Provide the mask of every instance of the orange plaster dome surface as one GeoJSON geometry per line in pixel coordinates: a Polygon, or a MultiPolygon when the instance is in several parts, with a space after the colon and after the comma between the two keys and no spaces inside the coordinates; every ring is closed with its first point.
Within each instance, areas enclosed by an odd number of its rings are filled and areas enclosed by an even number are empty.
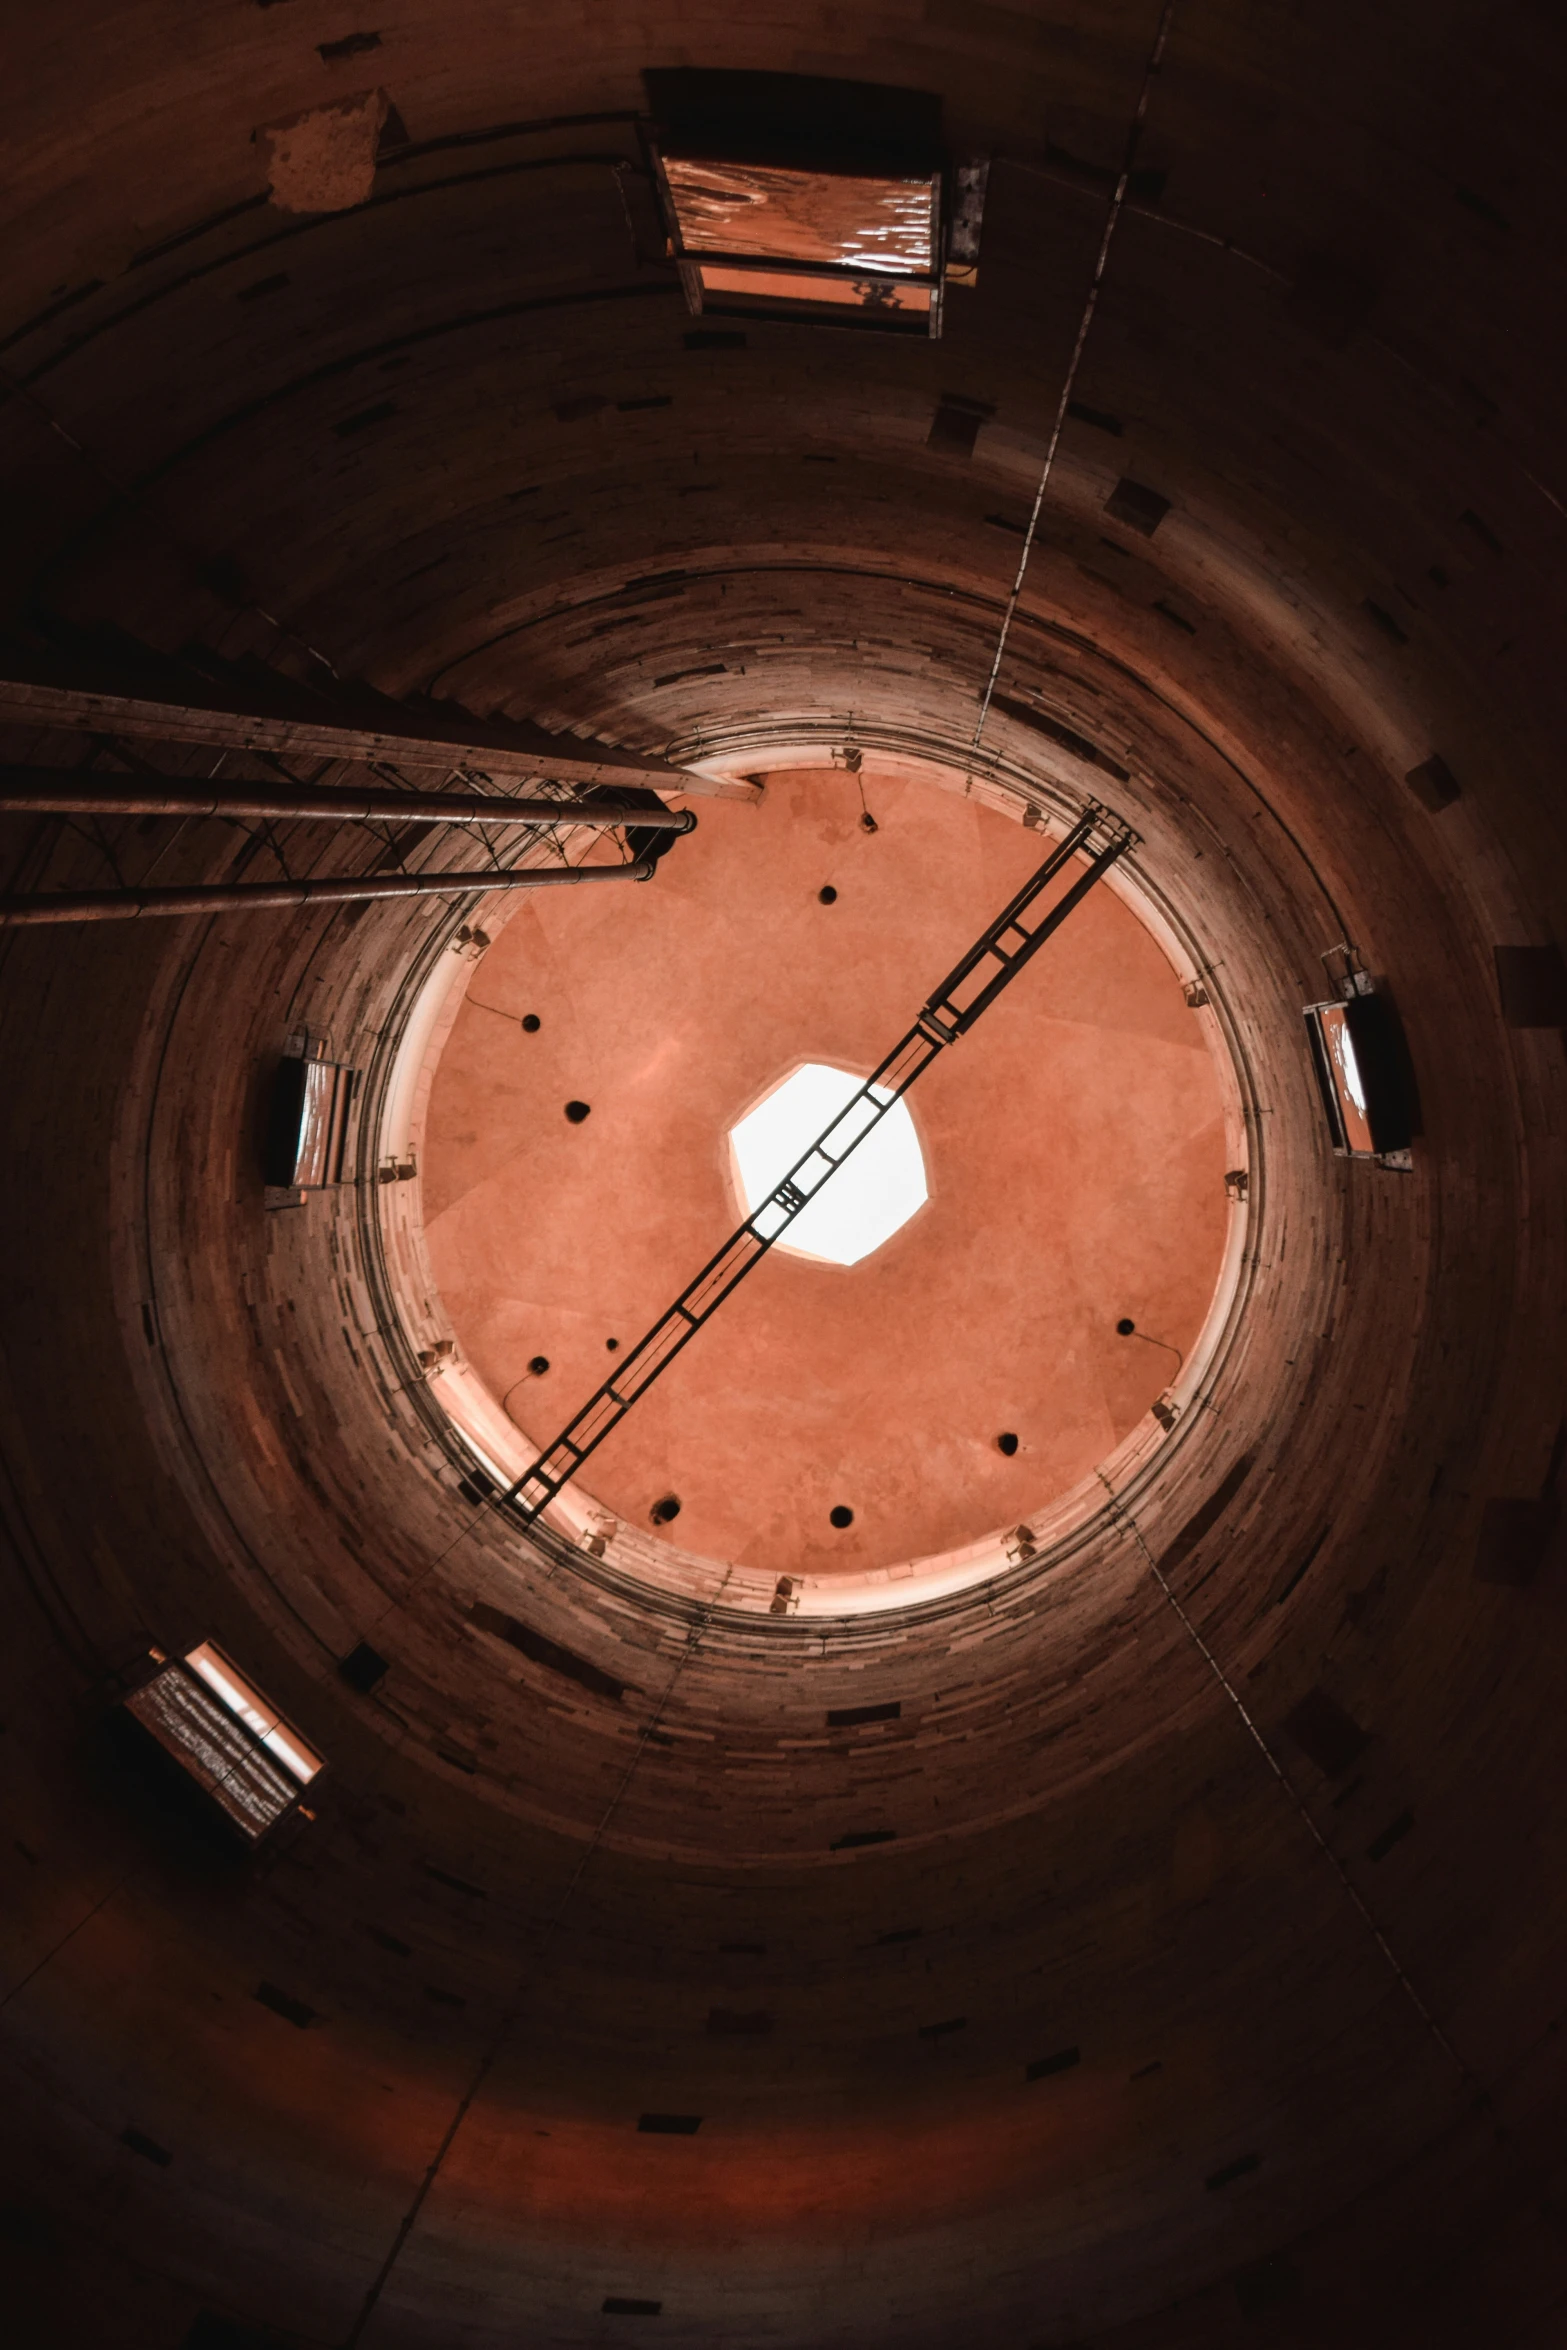
{"type": "MultiPolygon", "coordinates": [[[[774,1250],[591,1459],[582,1480],[592,1498],[647,1529],[662,1498],[678,1496],[680,1548],[778,1574],[859,1572],[960,1547],[1035,1512],[1088,1477],[1146,1413],[1195,1341],[1217,1283],[1227,1218],[1219,1073],[1167,958],[1127,905],[1100,886],[960,1044],[941,1056],[908,1097],[925,1162],[928,1202],[870,1257],[845,1268],[774,1250]]],[[[786,771],[770,778],[762,805],[711,803],[647,885],[537,895],[476,967],[434,1078],[421,1165],[431,1267],[464,1354],[541,1451],[628,1348],[741,1220],[728,1131],[765,1093],[806,1060],[869,1075],[932,989],[1041,860],[1042,836],[933,784],[863,778],[879,829],[865,831],[856,779],[836,771],[786,771]]]]}

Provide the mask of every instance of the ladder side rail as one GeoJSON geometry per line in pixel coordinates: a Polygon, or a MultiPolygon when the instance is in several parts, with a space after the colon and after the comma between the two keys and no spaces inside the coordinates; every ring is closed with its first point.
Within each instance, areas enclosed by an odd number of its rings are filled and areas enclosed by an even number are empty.
{"type": "Polygon", "coordinates": [[[267,781],[224,782],[143,772],[127,775],[0,762],[0,812],[135,814],[353,821],[386,820],[426,824],[537,824],[604,829],[620,825],[681,833],[693,828],[695,817],[660,806],[648,809],[611,798],[601,805],[583,800],[550,801],[462,791],[436,792],[345,786],[319,787],[267,781]]]}
{"type": "Polygon", "coordinates": [[[1104,811],[1091,802],[1085,813],[1022,887],[927,999],[923,1010],[933,1012],[945,1003],[953,991],[990,950],[995,939],[1033,902],[1088,840],[1104,811]]]}
{"type": "Polygon", "coordinates": [[[866,1084],[888,1092],[894,1102],[902,1097],[951,1040],[948,1036],[927,1026],[923,1015],[885,1058],[866,1084]]]}
{"type": "Polygon", "coordinates": [[[1114,863],[1132,844],[1134,835],[1124,833],[1096,853],[1088,867],[1030,935],[1026,943],[965,1008],[952,1007],[956,1020],[956,1035],[965,1034],[1114,863]]]}
{"type": "MultiPolygon", "coordinates": [[[[1048,910],[1031,924],[1020,917],[998,922],[949,981],[940,999],[939,1009],[951,1025],[954,1038],[964,1033],[976,1002],[992,1002],[997,991],[1031,950],[1031,943],[1048,934],[1052,925],[1048,910]],[[1010,945],[1001,943],[1009,932],[1017,943],[1010,945]],[[988,958],[997,968],[982,968],[988,958]],[[964,998],[961,991],[970,986],[973,992],[964,998]]],[[[1095,862],[1098,853],[1089,841],[1081,844],[1076,854],[1095,862]]],[[[1036,907],[1044,889],[1031,893],[1030,910],[1036,907]]],[[[1059,879],[1062,869],[1059,865],[1054,875],[1044,879],[1059,879]]]]}
{"type": "Polygon", "coordinates": [[[906,1035],[776,1184],[768,1199],[753,1213],[753,1224],[775,1208],[782,1219],[766,1236],[769,1247],[893,1108],[939,1047],[918,1025],[906,1035]],[[899,1074],[895,1086],[884,1082],[905,1053],[914,1058],[914,1065],[899,1074]],[[780,1196],[792,1190],[801,1195],[791,1202],[780,1196]],[[862,1113],[851,1132],[849,1122],[862,1113]]]}
{"type": "Polygon", "coordinates": [[[703,1325],[718,1305],[770,1247],[770,1238],[757,1228],[754,1217],[749,1219],[730,1236],[723,1249],[684,1291],[676,1307],[685,1314],[688,1299],[691,1303],[686,1336],[703,1325]]]}
{"type": "Polygon", "coordinates": [[[771,1244],[748,1220],[726,1239],[722,1247],[595,1392],[556,1439],[501,1497],[512,1503],[535,1478],[550,1482],[546,1466],[563,1446],[576,1455],[570,1474],[596,1449],[771,1244]]]}

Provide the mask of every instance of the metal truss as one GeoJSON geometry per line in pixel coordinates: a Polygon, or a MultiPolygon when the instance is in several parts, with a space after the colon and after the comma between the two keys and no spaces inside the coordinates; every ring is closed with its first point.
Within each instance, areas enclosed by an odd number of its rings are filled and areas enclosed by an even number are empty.
{"type": "Polygon", "coordinates": [[[540,1457],[500,1498],[530,1522],[549,1506],[590,1456],[942,1051],[963,1037],[1138,836],[1119,817],[1093,803],[920,1009],[911,1028],[759,1207],[742,1223],[540,1457]],[[1038,913],[1039,900],[1079,855],[1086,866],[1048,909],[1038,913]]]}
{"type": "Polygon", "coordinates": [[[640,802],[608,792],[595,799],[529,799],[451,790],[430,792],[335,785],[323,789],[287,781],[230,781],[149,774],[120,775],[76,769],[0,763],[0,812],[121,814],[220,817],[474,825],[537,824],[605,829],[624,826],[679,834],[693,830],[697,819],[688,811],[672,811],[647,792],[640,802]]]}

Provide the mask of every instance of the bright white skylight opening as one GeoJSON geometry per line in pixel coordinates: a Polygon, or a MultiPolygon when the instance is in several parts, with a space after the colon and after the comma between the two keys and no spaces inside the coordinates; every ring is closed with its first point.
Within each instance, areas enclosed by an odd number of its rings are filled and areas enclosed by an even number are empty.
{"type": "MultiPolygon", "coordinates": [[[[873,1253],[911,1218],[929,1195],[918,1137],[905,1102],[895,1103],[826,1181],[827,1163],[813,1161],[797,1180],[806,1192],[825,1186],[793,1221],[777,1246],[822,1261],[847,1267],[873,1253]]],[[[767,1233],[783,1225],[783,1210],[766,1206],[777,1186],[821,1137],[837,1159],[874,1114],[867,1102],[843,1117],[865,1080],[828,1064],[806,1064],[781,1083],[731,1131],[730,1140],[740,1189],[748,1215],[762,1210],[757,1227],[767,1233]]]]}

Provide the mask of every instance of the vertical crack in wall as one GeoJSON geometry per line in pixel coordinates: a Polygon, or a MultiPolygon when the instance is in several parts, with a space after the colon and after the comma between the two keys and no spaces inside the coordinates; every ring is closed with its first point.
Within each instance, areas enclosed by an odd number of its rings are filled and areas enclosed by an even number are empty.
{"type": "MultiPolygon", "coordinates": [[[[357,2350],[455,2140],[521,2015],[530,1976],[524,1971],[479,2061],[403,2217],[386,2256],[340,2349],[357,2350]]],[[[727,1570],[717,1594],[697,1612],[671,1675],[652,1715],[643,1725],[623,1775],[582,1852],[554,1910],[546,1922],[546,1930],[559,1927],[576,1892],[630,1786],[654,1733],[658,1730],[678,1682],[697,1649],[731,1576],[727,1570]]]]}
{"type": "Polygon", "coordinates": [[[1327,1862],[1427,2032],[1483,2103],[1487,2098],[1485,2088],[1457,2050],[1430,2009],[1344,1865],[1322,1833],[1304,1801],[1273,1752],[1240,1695],[1190,1617],[1153,1556],[1136,1521],[1101,1476],[1110,1499],[1110,1512],[1131,1534],[1168,1605],[1232,1707],[1278,1785],[1300,1817],[1316,1847],[1327,1862]]]}
{"type": "Polygon", "coordinates": [[[1112,196],[1069,363],[1065,372],[1053,423],[1023,540],[1014,582],[1006,605],[973,736],[971,752],[978,751],[1035,542],[1039,520],[1087,340],[1092,325],[1114,235],[1121,216],[1156,77],[1163,58],[1176,0],[1164,0],[1134,111],[1129,124],[1122,165],[1112,196]]]}

